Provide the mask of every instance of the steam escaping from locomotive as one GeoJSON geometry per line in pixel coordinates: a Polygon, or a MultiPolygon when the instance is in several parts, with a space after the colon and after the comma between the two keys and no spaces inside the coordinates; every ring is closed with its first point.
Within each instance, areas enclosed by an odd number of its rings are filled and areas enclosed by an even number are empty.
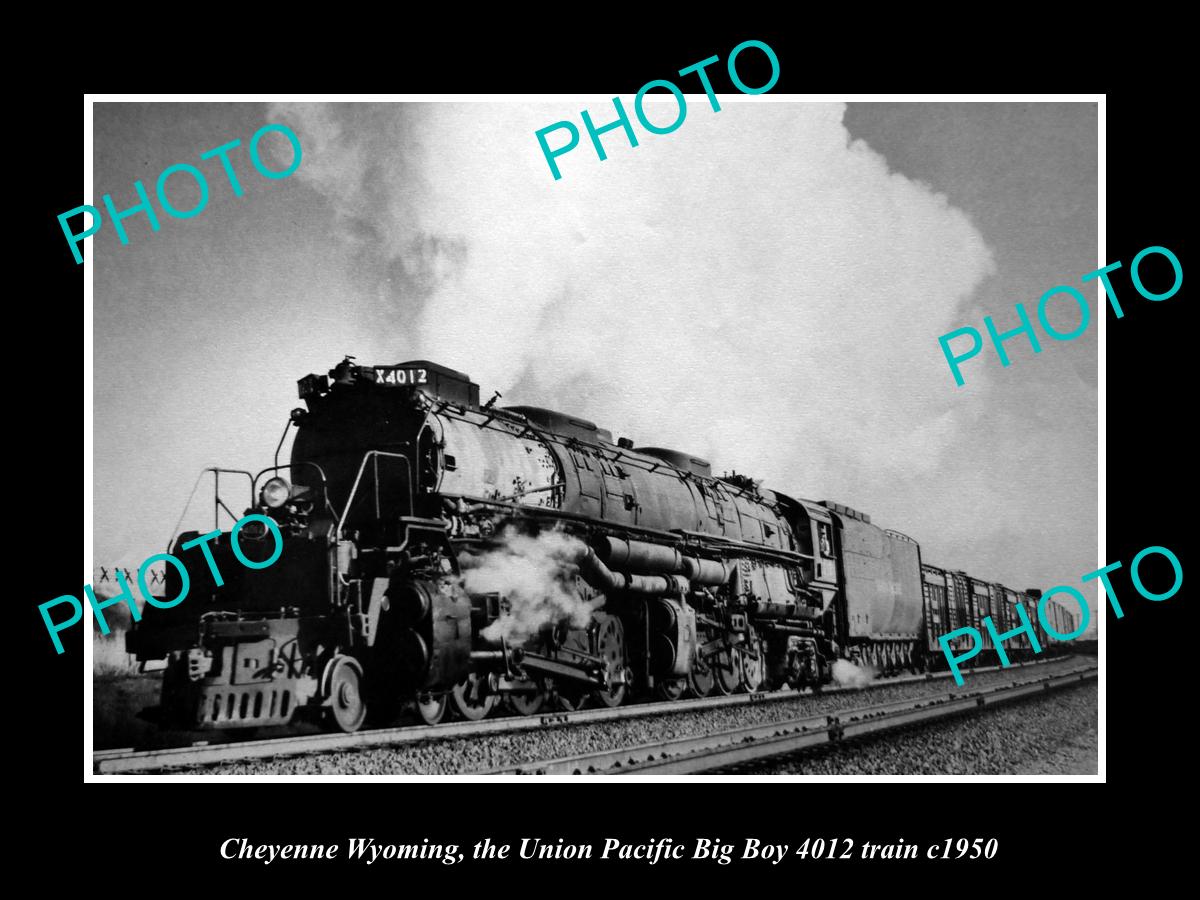
{"type": "Polygon", "coordinates": [[[502,615],[482,631],[482,636],[489,641],[519,643],[535,635],[544,627],[566,622],[573,628],[586,628],[590,622],[593,610],[603,603],[603,598],[590,601],[583,599],[576,585],[578,570],[576,562],[587,550],[587,545],[577,538],[557,530],[544,531],[536,535],[525,535],[509,527],[502,533],[500,546],[478,555],[465,555],[459,560],[463,568],[462,587],[471,594],[499,594],[502,599],[502,615]]]}
{"type": "Polygon", "coordinates": [[[128,676],[137,673],[137,662],[126,650],[125,642],[126,628],[114,629],[106,636],[96,631],[92,632],[93,654],[93,673],[98,678],[128,676]]]}
{"type": "Polygon", "coordinates": [[[850,660],[840,659],[834,661],[832,668],[833,680],[837,685],[844,687],[863,687],[871,683],[875,677],[874,671],[868,667],[856,664],[850,660]]]}

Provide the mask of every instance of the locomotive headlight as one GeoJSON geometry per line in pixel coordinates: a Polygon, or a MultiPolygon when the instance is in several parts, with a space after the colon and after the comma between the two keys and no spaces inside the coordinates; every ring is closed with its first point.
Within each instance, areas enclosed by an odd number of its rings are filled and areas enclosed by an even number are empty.
{"type": "Polygon", "coordinates": [[[265,483],[260,492],[261,502],[266,506],[273,509],[283,506],[290,499],[291,487],[285,479],[277,476],[270,479],[265,483]]]}

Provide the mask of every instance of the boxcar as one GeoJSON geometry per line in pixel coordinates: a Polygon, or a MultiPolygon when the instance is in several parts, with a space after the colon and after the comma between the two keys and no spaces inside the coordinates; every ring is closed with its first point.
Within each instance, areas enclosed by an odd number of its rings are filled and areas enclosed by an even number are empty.
{"type": "Polygon", "coordinates": [[[1021,596],[1021,600],[1025,607],[1028,618],[1037,637],[1042,652],[1048,647],[1048,638],[1038,615],[1038,606],[1042,593],[1039,589],[1026,589],[1021,596]]]}
{"type": "MultiPolygon", "coordinates": [[[[942,569],[926,564],[922,564],[922,585],[926,627],[926,635],[925,648],[932,658],[940,657],[944,658],[938,638],[960,626],[954,624],[953,606],[950,602],[947,573],[942,569]]],[[[961,638],[955,640],[961,642],[961,638]]]]}
{"type": "MultiPolygon", "coordinates": [[[[1021,603],[1019,595],[1014,591],[1002,585],[997,585],[1002,594],[1000,604],[1004,614],[1006,623],[1003,630],[1007,632],[1020,627],[1021,623],[1015,607],[1021,603]]],[[[1006,642],[1006,649],[1010,657],[1017,656],[1024,658],[1028,656],[1032,650],[1028,635],[1025,631],[1021,631],[1010,642],[1006,642]],[[1010,647],[1016,647],[1020,651],[1017,655],[1011,652],[1010,647]]]]}
{"type": "MultiPolygon", "coordinates": [[[[984,617],[991,617],[994,624],[996,620],[992,608],[992,587],[987,582],[968,576],[971,593],[971,601],[974,614],[974,627],[980,632],[981,642],[984,652],[994,651],[994,647],[990,632],[983,624],[984,617]]],[[[984,664],[991,664],[990,661],[984,664]]]]}

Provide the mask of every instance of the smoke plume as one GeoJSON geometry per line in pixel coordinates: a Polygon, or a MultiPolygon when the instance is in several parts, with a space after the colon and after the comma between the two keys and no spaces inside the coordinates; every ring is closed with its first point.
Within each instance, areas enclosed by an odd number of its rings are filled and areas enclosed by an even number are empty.
{"type": "Polygon", "coordinates": [[[683,129],[632,148],[610,137],[609,159],[600,163],[586,143],[560,160],[564,179],[553,182],[532,133],[550,122],[577,117],[581,101],[555,104],[277,105],[271,115],[293,127],[311,153],[297,173],[329,201],[371,310],[391,310],[390,327],[381,328],[380,359],[429,358],[468,372],[486,393],[498,388],[509,402],[558,408],[590,419],[641,444],[673,447],[712,459],[718,471],[739,468],[783,491],[871,504],[882,485],[937,478],[941,453],[973,423],[960,421],[935,338],[957,325],[957,306],[995,269],[991,253],[968,217],[926,186],[889,171],[886,160],[846,132],[841,104],[731,103],[715,115],[692,103],[683,129]]]}
{"type": "MultiPolygon", "coordinates": [[[[130,629],[133,621],[130,609],[125,601],[106,606],[99,615],[87,615],[91,620],[93,632],[98,636],[102,636],[99,621],[100,614],[102,615],[111,633],[124,632],[130,629]]],[[[93,591],[98,600],[108,600],[120,595],[120,586],[116,575],[117,567],[112,567],[107,578],[93,578],[93,591]]],[[[121,567],[122,573],[128,572],[126,579],[139,611],[144,612],[146,605],[137,584],[137,565],[121,567]]],[[[87,606],[86,598],[82,598],[86,610],[87,606]]]]}
{"type": "Polygon", "coordinates": [[[137,675],[138,667],[135,657],[125,652],[125,628],[114,628],[107,637],[94,630],[92,635],[93,651],[93,677],[99,679],[109,679],[137,675]]]}
{"type": "Polygon", "coordinates": [[[545,531],[535,536],[524,535],[510,528],[502,534],[500,546],[481,555],[464,559],[462,585],[469,593],[498,593],[507,600],[509,609],[482,632],[484,638],[519,643],[534,635],[544,626],[566,621],[574,628],[587,627],[592,611],[603,603],[603,597],[591,602],[582,599],[576,587],[577,566],[575,562],[587,548],[581,540],[559,531],[545,531]]]}
{"type": "Polygon", "coordinates": [[[874,671],[866,666],[858,665],[848,660],[838,659],[833,662],[832,673],[834,682],[839,686],[846,687],[864,687],[872,683],[875,677],[874,671]]]}

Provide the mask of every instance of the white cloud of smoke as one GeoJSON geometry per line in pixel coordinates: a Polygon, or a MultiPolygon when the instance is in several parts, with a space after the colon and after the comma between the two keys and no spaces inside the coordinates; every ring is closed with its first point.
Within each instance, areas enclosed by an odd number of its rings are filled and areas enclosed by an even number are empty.
{"type": "Polygon", "coordinates": [[[471,593],[498,593],[508,601],[509,610],[481,632],[486,639],[519,643],[534,635],[544,626],[565,621],[577,628],[587,627],[592,611],[603,603],[603,597],[585,602],[576,587],[577,561],[587,548],[581,540],[559,531],[544,531],[535,536],[526,535],[509,528],[502,534],[500,546],[481,555],[464,559],[463,588],[471,593]]]}
{"type": "Polygon", "coordinates": [[[936,338],[956,325],[955,310],[995,268],[990,251],[965,215],[927,187],[888,170],[885,160],[846,132],[842,105],[729,103],[715,115],[693,100],[684,127],[665,137],[643,135],[638,149],[623,145],[619,130],[604,136],[610,158],[600,163],[586,141],[559,161],[564,179],[553,182],[532,133],[557,119],[577,118],[581,103],[527,104],[284,105],[272,113],[298,130],[307,155],[297,174],[328,198],[338,214],[340,236],[353,247],[364,288],[395,311],[396,330],[375,351],[388,359],[420,355],[469,372],[486,393],[499,388],[506,400],[562,408],[647,444],[671,446],[711,458],[717,470],[742,468],[781,491],[869,504],[882,484],[936,478],[940,455],[971,426],[959,419],[936,338]]]}
{"type": "Polygon", "coordinates": [[[126,628],[115,628],[106,637],[97,632],[92,633],[93,653],[93,676],[99,678],[113,678],[134,675],[138,670],[138,665],[134,657],[125,651],[126,628]]]}
{"type": "Polygon", "coordinates": [[[835,685],[846,687],[865,687],[874,681],[875,675],[874,670],[864,665],[858,665],[846,659],[839,659],[834,661],[832,668],[832,674],[835,685]]]}

